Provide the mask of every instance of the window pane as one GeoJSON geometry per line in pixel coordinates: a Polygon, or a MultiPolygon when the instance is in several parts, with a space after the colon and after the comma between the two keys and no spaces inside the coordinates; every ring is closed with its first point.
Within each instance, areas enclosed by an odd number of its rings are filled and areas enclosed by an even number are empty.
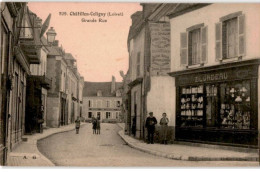
{"type": "Polygon", "coordinates": [[[243,129],[249,129],[250,127],[250,113],[251,109],[250,104],[250,82],[248,81],[245,81],[241,82],[237,82],[225,84],[221,84],[221,107],[220,112],[221,126],[222,128],[243,129]]]}
{"type": "Polygon", "coordinates": [[[236,56],[237,54],[237,42],[236,44],[237,36],[237,18],[235,18],[230,20],[229,20],[225,22],[226,24],[226,42],[227,58],[231,58],[236,56]]]}
{"type": "Polygon", "coordinates": [[[190,32],[189,47],[189,64],[192,65],[199,64],[200,62],[200,42],[201,44],[200,35],[200,29],[196,29],[196,30],[190,32]]]}

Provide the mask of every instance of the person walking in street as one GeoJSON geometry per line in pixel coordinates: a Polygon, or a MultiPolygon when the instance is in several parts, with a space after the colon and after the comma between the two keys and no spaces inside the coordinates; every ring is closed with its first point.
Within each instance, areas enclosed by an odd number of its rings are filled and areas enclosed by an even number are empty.
{"type": "Polygon", "coordinates": [[[166,116],[168,115],[165,113],[164,114],[163,112],[162,117],[160,121],[161,128],[162,138],[161,136],[162,140],[162,144],[167,144],[167,136],[168,124],[169,120],[166,116]]]}
{"type": "Polygon", "coordinates": [[[79,134],[80,124],[80,120],[79,115],[75,121],[76,134],[79,134]]]}
{"type": "Polygon", "coordinates": [[[96,133],[97,119],[94,117],[92,117],[92,124],[93,134],[97,134],[96,133]]]}
{"type": "Polygon", "coordinates": [[[98,119],[97,119],[96,130],[97,130],[97,134],[100,134],[100,126],[101,128],[100,124],[100,120],[98,119]]]}
{"type": "Polygon", "coordinates": [[[150,112],[148,117],[147,117],[145,126],[146,126],[148,133],[148,144],[154,144],[154,139],[155,125],[157,124],[157,120],[156,119],[153,115],[153,112],[150,112]]]}

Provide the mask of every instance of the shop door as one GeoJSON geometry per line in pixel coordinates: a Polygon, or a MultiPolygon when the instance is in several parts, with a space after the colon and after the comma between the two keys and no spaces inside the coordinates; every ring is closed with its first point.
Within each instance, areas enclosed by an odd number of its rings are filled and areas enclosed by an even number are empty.
{"type": "Polygon", "coordinates": [[[217,85],[206,85],[206,126],[209,127],[217,127],[218,121],[217,123],[218,119],[217,117],[218,115],[218,89],[217,85]]]}

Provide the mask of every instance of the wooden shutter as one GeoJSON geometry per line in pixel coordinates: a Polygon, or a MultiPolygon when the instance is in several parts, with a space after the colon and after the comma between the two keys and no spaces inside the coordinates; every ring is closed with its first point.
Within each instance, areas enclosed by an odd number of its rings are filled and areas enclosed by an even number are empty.
{"type": "Polygon", "coordinates": [[[208,27],[206,26],[204,27],[202,27],[201,30],[201,56],[200,60],[201,58],[201,63],[207,63],[208,55],[208,45],[207,47],[208,41],[207,42],[208,38],[208,27]]]}
{"type": "Polygon", "coordinates": [[[216,23],[215,26],[215,32],[216,34],[215,33],[216,44],[215,51],[216,61],[222,60],[222,23],[220,22],[218,23],[216,23]]]}
{"type": "Polygon", "coordinates": [[[237,21],[238,25],[238,55],[241,56],[245,55],[245,47],[246,49],[245,44],[245,15],[242,15],[238,16],[238,23],[237,21]]]}
{"type": "Polygon", "coordinates": [[[182,33],[180,35],[180,59],[181,57],[180,61],[180,64],[183,66],[188,66],[188,33],[186,32],[182,33]]]}

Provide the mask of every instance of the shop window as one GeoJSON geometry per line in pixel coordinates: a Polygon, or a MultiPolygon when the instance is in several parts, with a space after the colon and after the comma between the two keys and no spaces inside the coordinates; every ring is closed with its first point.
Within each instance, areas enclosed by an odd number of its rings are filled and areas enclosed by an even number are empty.
{"type": "Polygon", "coordinates": [[[212,84],[210,85],[206,85],[206,118],[206,126],[209,127],[217,127],[218,121],[218,89],[217,85],[212,84]]]}
{"type": "Polygon", "coordinates": [[[88,118],[92,118],[92,112],[88,112],[88,118]]]}
{"type": "Polygon", "coordinates": [[[245,15],[242,14],[242,12],[236,12],[223,17],[220,20],[220,22],[216,23],[215,29],[216,33],[215,32],[216,44],[216,59],[217,61],[221,60],[230,59],[235,57],[239,57],[245,55],[245,15]]]}
{"type": "Polygon", "coordinates": [[[180,34],[180,60],[181,65],[186,66],[190,66],[205,63],[207,63],[207,37],[208,31],[207,26],[204,26],[204,24],[199,24],[186,29],[188,30],[187,31],[180,34]]]}
{"type": "Polygon", "coordinates": [[[250,80],[246,81],[239,81],[216,84],[208,84],[196,86],[181,87],[180,100],[180,112],[179,125],[182,127],[210,127],[226,129],[250,129],[251,112],[250,85],[250,80]]]}
{"type": "Polygon", "coordinates": [[[199,85],[201,86],[187,87],[182,87],[181,90],[181,126],[190,126],[203,127],[203,100],[204,102],[203,93],[203,85],[199,85]]]}
{"type": "Polygon", "coordinates": [[[220,89],[220,95],[221,107],[220,112],[221,128],[243,129],[250,129],[250,113],[251,109],[250,104],[250,82],[248,81],[245,81],[241,82],[237,82],[225,84],[221,84],[220,89]]]}

